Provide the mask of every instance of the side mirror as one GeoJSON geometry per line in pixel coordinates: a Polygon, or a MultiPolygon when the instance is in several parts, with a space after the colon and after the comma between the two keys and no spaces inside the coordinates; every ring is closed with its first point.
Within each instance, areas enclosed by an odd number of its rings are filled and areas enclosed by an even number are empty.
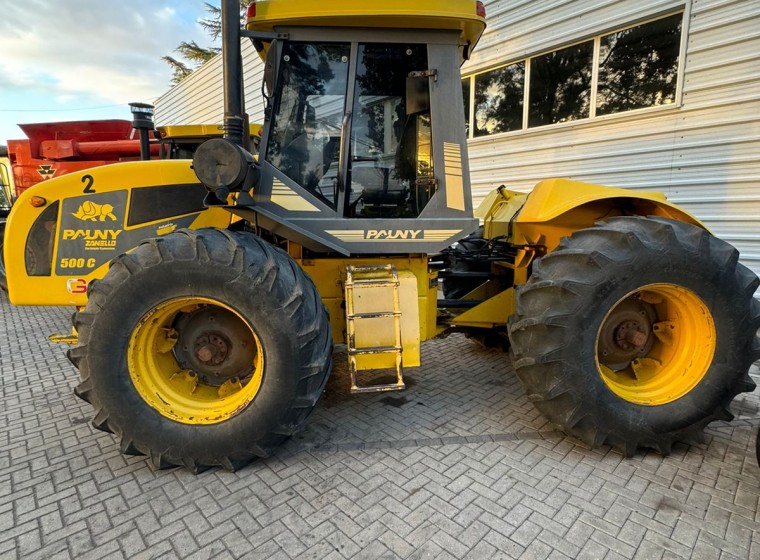
{"type": "Polygon", "coordinates": [[[419,73],[411,73],[406,80],[406,112],[408,116],[429,112],[430,108],[430,80],[428,75],[419,75],[419,73]]]}
{"type": "Polygon", "coordinates": [[[275,77],[277,49],[277,41],[273,40],[269,45],[265,59],[264,76],[263,84],[264,88],[263,92],[266,98],[271,98],[274,92],[275,86],[275,77]]]}

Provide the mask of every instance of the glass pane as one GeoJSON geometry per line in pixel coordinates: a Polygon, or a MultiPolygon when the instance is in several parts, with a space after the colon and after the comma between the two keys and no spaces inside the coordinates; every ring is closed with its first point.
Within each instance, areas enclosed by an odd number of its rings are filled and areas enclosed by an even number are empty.
{"type": "Polygon", "coordinates": [[[530,89],[529,96],[529,127],[533,127],[575,120],[590,117],[590,103],[593,51],[593,42],[589,41],[584,43],[559,50],[531,59],[530,89]]]}
{"type": "MultiPolygon", "coordinates": [[[[432,173],[431,137],[429,110],[418,114],[408,115],[405,102],[407,78],[410,72],[427,69],[427,50],[425,45],[361,44],[359,48],[351,141],[351,160],[350,189],[346,209],[346,216],[373,218],[400,217],[417,217],[434,192],[432,173]]],[[[417,78],[423,80],[426,88],[428,78],[417,78]]]]}
{"type": "Polygon", "coordinates": [[[462,85],[464,105],[464,110],[465,120],[467,135],[469,138],[470,122],[470,100],[471,84],[471,80],[469,77],[462,80],[462,85]]]}
{"type": "Polygon", "coordinates": [[[521,62],[475,76],[475,137],[480,136],[521,129],[523,128],[523,110],[525,71],[525,62],[521,62]]]}
{"type": "Polygon", "coordinates": [[[339,156],[341,122],[344,112],[349,64],[350,45],[344,44],[307,44],[289,43],[284,46],[281,67],[281,92],[267,149],[267,160],[286,175],[333,207],[337,209],[337,175],[339,156]]]}
{"type": "Polygon", "coordinates": [[[597,103],[597,114],[602,115],[640,108],[675,103],[682,22],[682,15],[679,14],[601,37],[599,80],[597,103]]]}

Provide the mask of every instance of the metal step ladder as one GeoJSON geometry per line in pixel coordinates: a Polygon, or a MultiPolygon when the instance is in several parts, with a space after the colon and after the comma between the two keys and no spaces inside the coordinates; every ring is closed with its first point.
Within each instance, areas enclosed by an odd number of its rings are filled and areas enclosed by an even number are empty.
{"type": "Polygon", "coordinates": [[[378,266],[348,266],[346,270],[345,295],[346,296],[347,344],[348,357],[351,380],[351,393],[364,393],[392,391],[405,389],[403,377],[400,295],[400,282],[396,268],[392,265],[380,265],[378,266]],[[359,386],[357,375],[357,356],[376,354],[395,354],[396,383],[364,386],[359,386]],[[368,319],[393,318],[393,325],[395,344],[388,346],[369,346],[357,347],[357,332],[368,319]],[[386,288],[392,290],[393,309],[387,311],[355,312],[357,292],[367,288],[386,288]]]}

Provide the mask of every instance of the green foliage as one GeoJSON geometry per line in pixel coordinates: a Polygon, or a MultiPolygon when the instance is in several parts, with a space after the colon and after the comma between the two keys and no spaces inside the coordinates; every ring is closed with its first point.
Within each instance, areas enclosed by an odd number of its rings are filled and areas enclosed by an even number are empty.
{"type": "MultiPolygon", "coordinates": [[[[204,63],[210,60],[220,53],[222,49],[213,46],[207,47],[200,46],[194,41],[187,42],[183,41],[177,47],[174,52],[179,54],[178,58],[167,55],[161,58],[171,67],[173,73],[172,84],[178,84],[204,63]]],[[[221,11],[220,7],[204,2],[208,16],[197,21],[209,35],[212,41],[218,41],[221,35],[221,11]]],[[[251,0],[240,0],[241,21],[251,0]]]]}

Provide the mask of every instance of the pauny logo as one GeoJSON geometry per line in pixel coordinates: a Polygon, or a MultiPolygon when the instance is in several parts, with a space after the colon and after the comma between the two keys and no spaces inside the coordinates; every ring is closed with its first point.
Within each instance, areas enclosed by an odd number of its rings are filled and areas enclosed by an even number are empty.
{"type": "Polygon", "coordinates": [[[123,230],[104,230],[64,229],[62,233],[62,240],[67,241],[84,240],[85,250],[114,250],[117,246],[117,239],[123,230]]]}
{"type": "Polygon", "coordinates": [[[419,239],[422,232],[422,230],[367,230],[365,233],[365,239],[370,240],[394,239],[405,240],[409,239],[414,240],[419,239]]]}
{"type": "Polygon", "coordinates": [[[40,165],[37,171],[40,176],[44,179],[52,179],[56,172],[52,165],[40,165]]]}
{"type": "Polygon", "coordinates": [[[76,213],[71,214],[75,217],[83,221],[97,221],[104,222],[107,218],[113,221],[117,221],[116,217],[113,213],[114,207],[110,204],[99,205],[90,201],[85,201],[79,208],[76,213]]]}
{"type": "MultiPolygon", "coordinates": [[[[84,240],[85,246],[85,250],[115,250],[117,243],[117,237],[121,234],[122,230],[97,230],[75,229],[64,229],[62,233],[62,239],[67,241],[84,240]]],[[[84,222],[108,222],[106,221],[116,222],[117,218],[114,213],[114,207],[110,204],[99,204],[89,201],[85,201],[72,216],[84,222]]]]}

